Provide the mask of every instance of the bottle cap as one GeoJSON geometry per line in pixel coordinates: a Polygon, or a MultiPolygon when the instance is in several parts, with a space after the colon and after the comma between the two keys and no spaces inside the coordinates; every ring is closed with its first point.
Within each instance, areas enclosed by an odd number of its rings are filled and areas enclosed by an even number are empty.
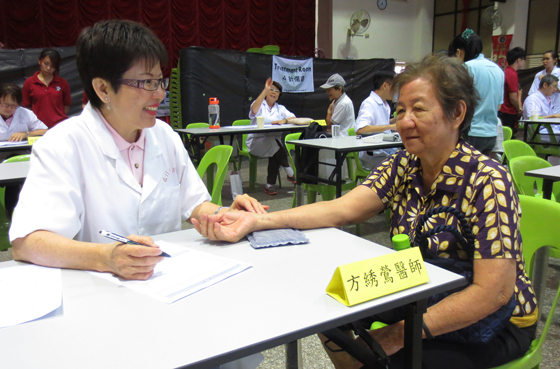
{"type": "Polygon", "coordinates": [[[407,234],[399,234],[392,237],[393,249],[397,251],[403,250],[405,249],[410,248],[410,240],[407,234]]]}
{"type": "Polygon", "coordinates": [[[219,104],[219,100],[215,97],[211,97],[210,99],[209,97],[209,104],[213,105],[214,104],[219,104]]]}

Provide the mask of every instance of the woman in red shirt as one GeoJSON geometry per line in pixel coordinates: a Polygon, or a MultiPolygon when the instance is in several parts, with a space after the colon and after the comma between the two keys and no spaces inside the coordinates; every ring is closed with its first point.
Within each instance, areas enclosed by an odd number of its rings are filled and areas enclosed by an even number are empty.
{"type": "Polygon", "coordinates": [[[55,72],[59,71],[61,58],[59,53],[51,48],[42,50],[38,62],[41,70],[25,80],[23,88],[23,106],[33,110],[37,117],[47,125],[50,129],[59,122],[68,118],[67,114],[70,108],[71,102],[71,95],[69,85],[65,79],[58,76],[55,72]]]}

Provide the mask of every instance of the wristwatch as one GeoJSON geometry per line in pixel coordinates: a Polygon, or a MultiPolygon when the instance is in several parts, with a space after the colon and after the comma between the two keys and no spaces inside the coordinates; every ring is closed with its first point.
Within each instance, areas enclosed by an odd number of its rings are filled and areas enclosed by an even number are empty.
{"type": "Polygon", "coordinates": [[[285,124],[289,123],[288,122],[288,119],[286,117],[285,119],[285,124]]]}

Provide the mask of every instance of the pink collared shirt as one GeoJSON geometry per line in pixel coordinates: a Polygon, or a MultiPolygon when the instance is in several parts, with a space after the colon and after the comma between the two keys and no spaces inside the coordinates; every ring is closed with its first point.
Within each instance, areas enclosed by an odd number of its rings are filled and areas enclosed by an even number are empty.
{"type": "Polygon", "coordinates": [[[6,119],[5,122],[8,127],[10,127],[11,124],[13,120],[14,116],[13,114],[12,116],[6,119]]]}
{"type": "Polygon", "coordinates": [[[138,183],[142,186],[143,180],[143,165],[145,149],[145,138],[146,136],[144,130],[142,130],[140,136],[136,142],[132,143],[127,142],[106,120],[103,115],[98,111],[97,111],[102,121],[108,129],[120,152],[125,162],[129,167],[138,183]]]}

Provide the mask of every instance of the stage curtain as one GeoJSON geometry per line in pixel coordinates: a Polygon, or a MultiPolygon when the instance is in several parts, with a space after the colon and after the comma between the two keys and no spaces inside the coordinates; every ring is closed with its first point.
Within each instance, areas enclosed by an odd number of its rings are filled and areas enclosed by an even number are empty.
{"type": "Polygon", "coordinates": [[[82,28],[104,19],[129,19],[143,23],[153,30],[167,48],[170,58],[169,65],[164,67],[164,74],[168,75],[171,68],[177,66],[179,51],[190,46],[196,46],[244,51],[249,48],[272,44],[279,45],[281,54],[313,57],[315,38],[315,0],[112,0],[0,0],[0,40],[6,49],[74,46],[82,28]]]}

